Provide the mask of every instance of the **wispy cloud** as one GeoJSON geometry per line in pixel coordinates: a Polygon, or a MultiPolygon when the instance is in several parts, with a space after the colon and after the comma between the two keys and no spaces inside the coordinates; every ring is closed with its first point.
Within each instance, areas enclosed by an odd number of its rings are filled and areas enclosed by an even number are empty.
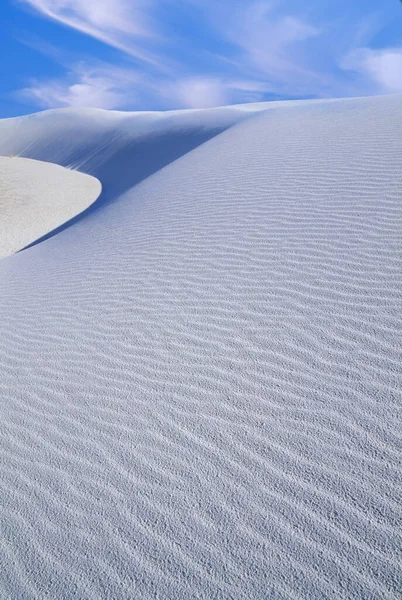
{"type": "Polygon", "coordinates": [[[354,71],[360,74],[364,79],[368,78],[372,81],[375,93],[387,92],[391,93],[402,92],[402,48],[393,48],[378,50],[374,50],[367,48],[361,48],[355,50],[346,57],[343,62],[344,69],[354,71]]]}
{"type": "Polygon", "coordinates": [[[141,79],[134,71],[113,67],[109,65],[94,66],[90,67],[81,63],[76,65],[62,78],[44,81],[33,81],[30,85],[19,92],[20,96],[35,100],[38,105],[44,108],[75,107],[87,107],[111,109],[123,108],[130,104],[135,105],[136,97],[136,86],[141,79]]]}
{"type": "Polygon", "coordinates": [[[113,109],[135,109],[152,103],[152,98],[156,97],[165,105],[171,108],[207,108],[227,104],[262,100],[264,87],[254,81],[186,76],[173,82],[165,77],[151,76],[141,71],[130,68],[121,68],[99,62],[92,64],[82,61],[70,67],[68,72],[63,77],[45,80],[34,80],[25,88],[17,92],[20,98],[33,100],[37,105],[43,108],[86,107],[113,109]]]}
{"type": "Polygon", "coordinates": [[[306,70],[302,65],[302,56],[298,54],[297,45],[306,41],[320,34],[318,29],[294,16],[288,15],[276,10],[273,3],[259,1],[233,14],[229,22],[222,23],[221,32],[244,54],[243,58],[262,73],[281,79],[288,76],[289,72],[305,72],[306,70]]]}
{"type": "Polygon", "coordinates": [[[152,0],[19,0],[20,3],[29,6],[44,16],[66,26],[74,29],[101,41],[141,60],[152,63],[157,62],[155,56],[144,48],[144,39],[155,36],[155,33],[150,24],[148,15],[152,0]],[[142,45],[137,41],[142,39],[142,45]]]}

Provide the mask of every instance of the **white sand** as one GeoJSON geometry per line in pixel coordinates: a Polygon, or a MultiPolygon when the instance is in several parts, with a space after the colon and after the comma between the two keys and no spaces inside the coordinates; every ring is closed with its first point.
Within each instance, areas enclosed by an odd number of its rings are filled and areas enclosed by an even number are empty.
{"type": "Polygon", "coordinates": [[[401,599],[401,351],[402,97],[395,97],[269,106],[196,147],[202,128],[206,137],[228,127],[233,110],[132,116],[82,111],[59,111],[0,123],[0,151],[58,162],[75,162],[101,180],[107,198],[99,208],[49,240],[0,262],[0,598],[292,600],[401,599]],[[84,133],[65,137],[68,126],[84,133]],[[184,156],[171,162],[178,147],[184,156]],[[123,156],[131,159],[119,170],[123,156]]]}
{"type": "Polygon", "coordinates": [[[7,256],[23,248],[83,211],[95,201],[101,192],[101,183],[93,177],[52,164],[24,158],[0,157],[0,258],[7,256]]]}

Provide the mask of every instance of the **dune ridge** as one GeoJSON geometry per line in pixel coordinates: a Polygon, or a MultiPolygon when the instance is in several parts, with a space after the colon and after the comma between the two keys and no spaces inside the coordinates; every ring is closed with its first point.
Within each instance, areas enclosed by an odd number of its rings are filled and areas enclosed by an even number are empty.
{"type": "MultiPolygon", "coordinates": [[[[401,476],[401,259],[402,185],[399,166],[402,126],[402,99],[391,97],[271,106],[219,132],[125,191],[120,181],[108,183],[109,202],[51,238],[0,262],[0,349],[1,505],[0,595],[6,597],[109,598],[331,599],[398,600],[402,589],[401,476]]],[[[210,112],[185,113],[195,129],[210,112]]],[[[21,139],[31,136],[28,123],[19,124],[21,139]]],[[[226,114],[214,116],[214,132],[226,114]]],[[[58,122],[58,112],[42,117],[58,122]]],[[[37,142],[43,153],[47,140],[37,142]]]]}

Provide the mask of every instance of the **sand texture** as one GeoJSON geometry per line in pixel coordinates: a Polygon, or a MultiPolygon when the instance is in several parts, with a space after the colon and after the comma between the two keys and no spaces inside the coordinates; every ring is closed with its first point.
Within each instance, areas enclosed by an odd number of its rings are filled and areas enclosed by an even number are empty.
{"type": "Polygon", "coordinates": [[[401,470],[402,192],[402,96],[338,101],[289,103],[233,109],[133,115],[95,111],[56,111],[0,122],[0,152],[71,166],[100,179],[103,191],[98,201],[71,224],[43,242],[0,261],[0,598],[213,600],[399,600],[402,596],[401,470]]]}

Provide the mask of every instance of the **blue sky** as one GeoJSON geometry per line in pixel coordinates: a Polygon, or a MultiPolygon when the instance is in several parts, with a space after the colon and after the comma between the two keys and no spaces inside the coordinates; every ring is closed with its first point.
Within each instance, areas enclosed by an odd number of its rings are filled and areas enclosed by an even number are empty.
{"type": "Polygon", "coordinates": [[[152,110],[210,106],[275,99],[340,97],[402,92],[402,2],[397,0],[56,0],[1,0],[0,17],[0,117],[16,116],[48,108],[80,106],[127,110],[152,110]]]}

